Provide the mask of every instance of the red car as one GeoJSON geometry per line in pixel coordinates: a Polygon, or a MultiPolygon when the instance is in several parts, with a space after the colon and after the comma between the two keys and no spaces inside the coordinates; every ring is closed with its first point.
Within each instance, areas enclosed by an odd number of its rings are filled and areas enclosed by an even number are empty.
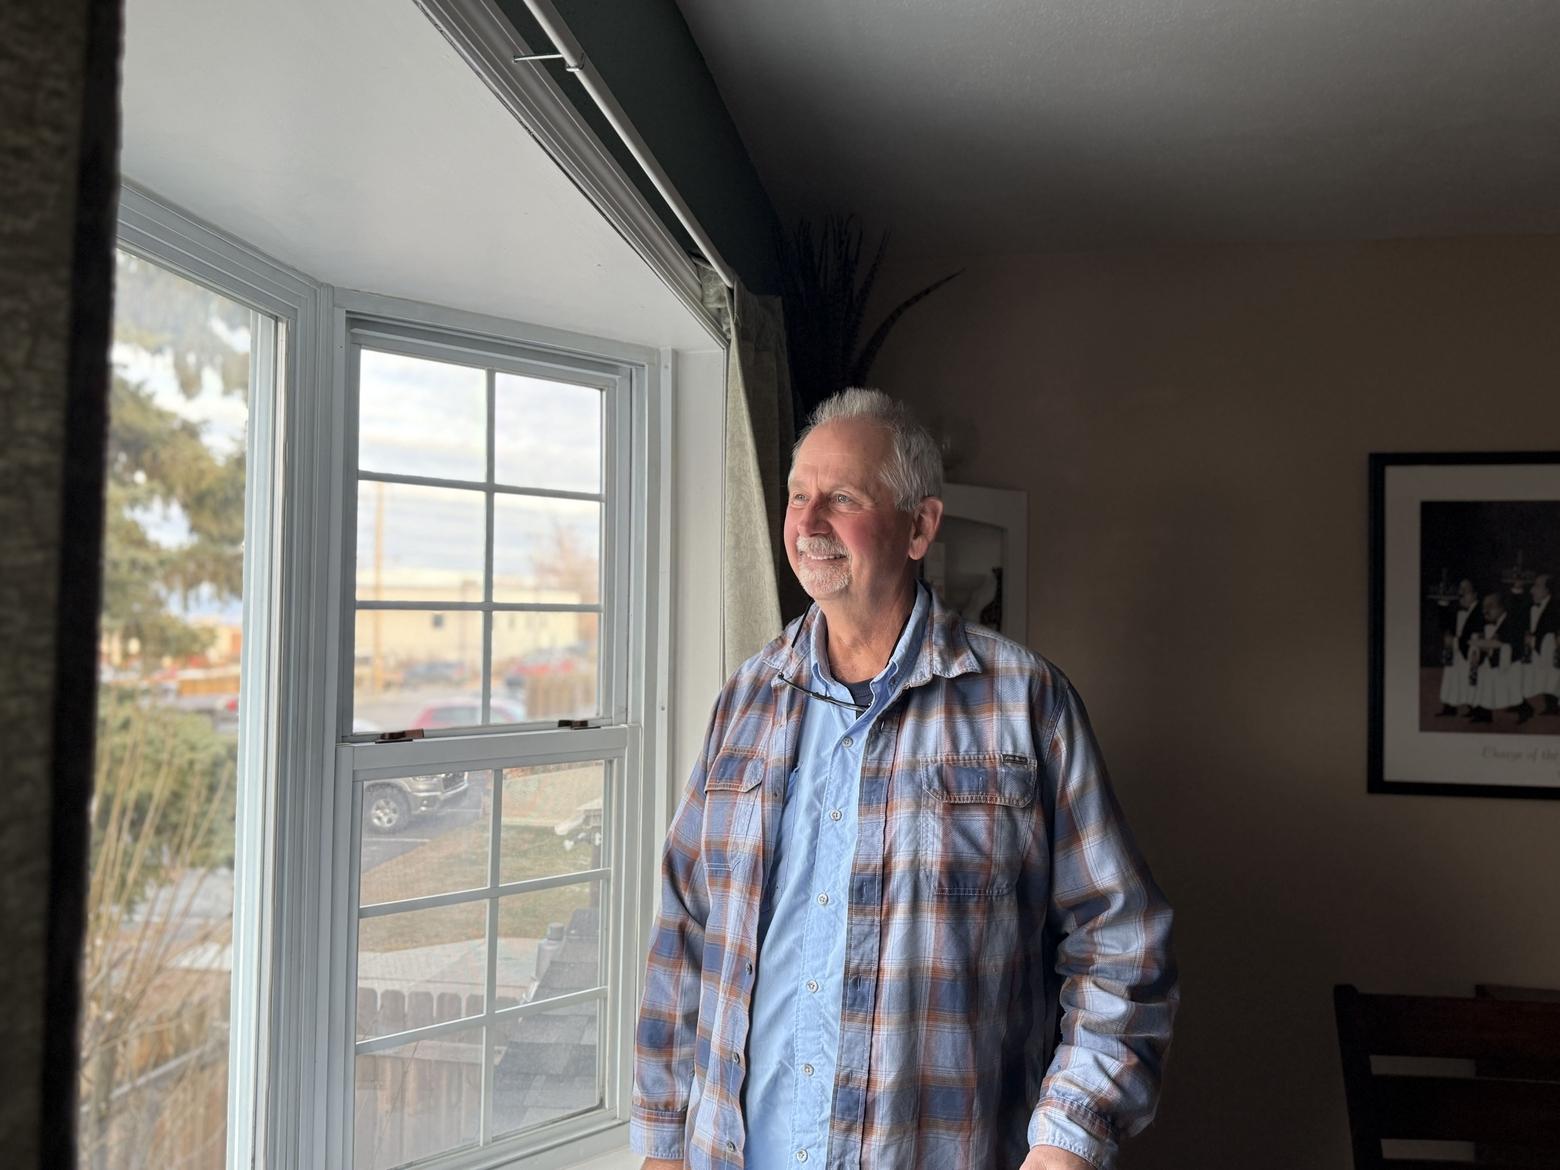
{"type": "MultiPolygon", "coordinates": [[[[425,705],[410,724],[410,728],[433,729],[482,726],[480,696],[467,696],[439,700],[425,705]]],[[[524,723],[527,719],[524,704],[519,699],[494,697],[490,701],[490,724],[524,723]]]]}

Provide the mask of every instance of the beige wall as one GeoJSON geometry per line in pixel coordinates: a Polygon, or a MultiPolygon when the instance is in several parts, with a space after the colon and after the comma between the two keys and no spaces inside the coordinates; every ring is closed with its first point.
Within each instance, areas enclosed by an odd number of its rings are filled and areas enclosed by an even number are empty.
{"type": "MultiPolygon", "coordinates": [[[[1030,492],[1030,643],[1066,669],[1087,699],[1125,806],[1176,909],[1185,1000],[1159,1121],[1128,1156],[1130,1170],[1343,1168],[1349,1152],[1330,1002],[1331,984],[1350,980],[1367,989],[1468,994],[1476,980],[1560,986],[1560,802],[1365,795],[1367,652],[1367,452],[1560,448],[1560,237],[1344,245],[1228,246],[1107,255],[982,260],[910,317],[884,351],[873,380],[949,424],[958,446],[954,479],[1030,492]]],[[[891,290],[912,288],[959,264],[923,258],[891,275],[891,290]]]]}

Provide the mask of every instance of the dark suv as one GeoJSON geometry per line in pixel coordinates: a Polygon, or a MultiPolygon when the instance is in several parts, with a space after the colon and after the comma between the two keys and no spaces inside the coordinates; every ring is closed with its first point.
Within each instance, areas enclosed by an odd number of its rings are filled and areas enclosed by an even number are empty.
{"type": "Polygon", "coordinates": [[[415,814],[430,813],[465,793],[469,786],[467,773],[463,771],[374,781],[365,786],[363,814],[366,827],[375,833],[388,834],[402,830],[415,814]]]}
{"type": "MultiPolygon", "coordinates": [[[[469,788],[468,774],[463,770],[435,774],[371,781],[365,787],[363,812],[364,824],[372,833],[387,834],[400,832],[415,815],[432,813],[463,795],[469,788]]],[[[427,705],[412,722],[411,727],[430,728],[474,725],[480,715],[480,699],[452,698],[427,705]]],[[[523,703],[494,697],[490,702],[492,723],[521,723],[526,720],[523,703]]],[[[354,725],[354,732],[371,732],[379,729],[358,721],[354,725]]]]}

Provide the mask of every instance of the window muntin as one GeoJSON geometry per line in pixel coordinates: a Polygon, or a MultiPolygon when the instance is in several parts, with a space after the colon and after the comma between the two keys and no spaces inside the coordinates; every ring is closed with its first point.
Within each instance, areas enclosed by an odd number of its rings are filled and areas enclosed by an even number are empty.
{"type": "Polygon", "coordinates": [[[514,348],[374,322],[352,329],[349,377],[355,391],[357,447],[351,705],[353,734],[418,727],[429,730],[602,718],[622,710],[616,675],[626,658],[611,639],[626,628],[625,599],[606,585],[620,574],[618,516],[625,512],[622,437],[614,420],[627,385],[625,371],[583,358],[536,357],[514,348]],[[461,719],[449,715],[459,703],[469,708],[461,719]]]}

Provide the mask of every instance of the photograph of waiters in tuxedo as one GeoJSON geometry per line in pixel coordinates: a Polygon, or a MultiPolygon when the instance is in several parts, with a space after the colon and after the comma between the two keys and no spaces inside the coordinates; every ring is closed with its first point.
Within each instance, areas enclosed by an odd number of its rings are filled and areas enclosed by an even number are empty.
{"type": "Polygon", "coordinates": [[[1420,504],[1420,592],[1419,731],[1560,736],[1560,602],[1552,598],[1550,568],[1560,568],[1560,500],[1464,501],[1425,501],[1420,504]]]}

